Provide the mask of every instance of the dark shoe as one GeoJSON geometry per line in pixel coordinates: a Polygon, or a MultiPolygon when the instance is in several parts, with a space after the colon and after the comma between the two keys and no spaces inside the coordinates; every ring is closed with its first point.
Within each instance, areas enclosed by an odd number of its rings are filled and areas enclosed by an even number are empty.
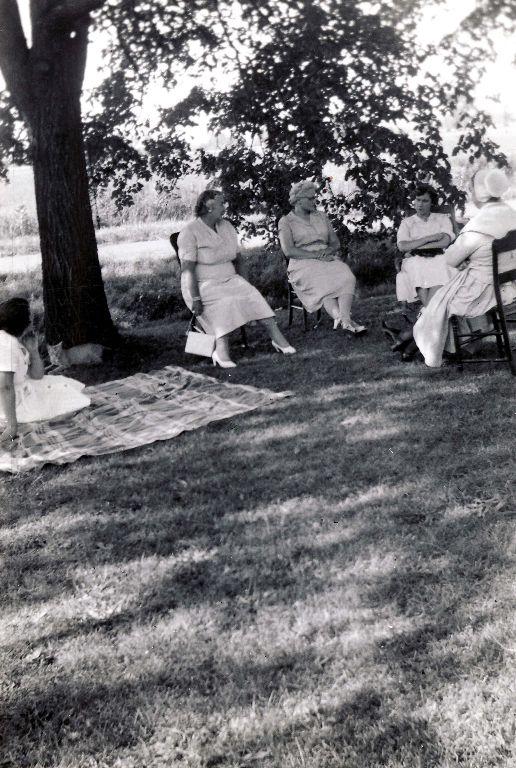
{"type": "Polygon", "coordinates": [[[416,307],[408,307],[402,311],[402,316],[410,325],[414,325],[420,313],[422,306],[420,303],[417,303],[416,307]]]}
{"type": "Polygon", "coordinates": [[[390,348],[394,352],[402,352],[406,351],[409,346],[414,343],[412,334],[409,336],[399,336],[397,342],[390,348]]]}
{"type": "Polygon", "coordinates": [[[414,340],[411,338],[403,350],[401,354],[401,360],[404,362],[412,361],[418,352],[418,348],[414,340]]]}
{"type": "Polygon", "coordinates": [[[400,329],[392,327],[387,324],[385,320],[382,320],[381,325],[384,334],[391,342],[396,343],[399,341],[399,336],[400,329]]]}

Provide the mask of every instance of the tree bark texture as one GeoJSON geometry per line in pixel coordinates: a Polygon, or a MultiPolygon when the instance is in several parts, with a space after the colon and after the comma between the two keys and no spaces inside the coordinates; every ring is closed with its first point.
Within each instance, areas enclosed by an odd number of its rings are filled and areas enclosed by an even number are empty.
{"type": "MultiPolygon", "coordinates": [[[[86,56],[89,15],[84,10],[88,2],[57,3],[53,0],[33,0],[31,7],[33,41],[21,67],[12,66],[17,76],[15,88],[7,81],[12,96],[28,126],[31,140],[37,211],[41,247],[46,338],[50,345],[62,343],[64,349],[87,343],[96,343],[109,346],[116,340],[116,333],[109,312],[101,274],[90,203],[82,131],[81,105],[80,101],[86,56]],[[75,7],[79,15],[72,15],[75,7]]],[[[0,0],[1,5],[9,0],[0,0]]]]}

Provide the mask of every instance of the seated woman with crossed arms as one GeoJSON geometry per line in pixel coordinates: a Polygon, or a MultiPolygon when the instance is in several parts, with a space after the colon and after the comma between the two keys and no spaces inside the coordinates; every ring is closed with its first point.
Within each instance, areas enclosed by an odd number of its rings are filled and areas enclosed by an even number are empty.
{"type": "MultiPolygon", "coordinates": [[[[448,215],[431,211],[438,201],[437,193],[430,185],[421,183],[415,187],[413,206],[416,213],[401,220],[397,235],[397,246],[402,255],[401,264],[396,276],[396,293],[398,301],[406,303],[408,314],[407,319],[412,324],[416,318],[417,313],[413,308],[418,301],[425,307],[438,288],[445,284],[456,274],[457,270],[446,262],[441,254],[455,238],[452,223],[448,215]]],[[[391,350],[401,352],[401,360],[411,360],[416,351],[411,326],[400,331],[383,321],[382,326],[389,339],[395,343],[391,350]]]]}
{"type": "Polygon", "coordinates": [[[293,207],[292,211],[279,220],[279,237],[282,250],[288,260],[288,277],[299,299],[308,312],[314,312],[323,306],[334,321],[334,330],[341,326],[343,330],[355,336],[365,333],[367,329],[352,320],[350,313],[355,291],[356,280],[349,266],[342,261],[340,242],[326,214],[316,209],[316,185],[311,181],[307,180],[293,184],[290,190],[289,200],[293,207]]]}

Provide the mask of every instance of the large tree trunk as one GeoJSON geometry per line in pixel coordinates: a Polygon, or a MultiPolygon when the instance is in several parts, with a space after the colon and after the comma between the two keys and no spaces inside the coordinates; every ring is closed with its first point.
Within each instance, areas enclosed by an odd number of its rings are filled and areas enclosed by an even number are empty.
{"type": "Polygon", "coordinates": [[[91,342],[107,345],[112,343],[115,335],[106,300],[99,263],[90,203],[82,136],[79,94],[66,92],[66,77],[54,79],[37,97],[32,124],[33,165],[42,258],[46,337],[50,344],[62,342],[64,348],[91,342]]]}
{"type": "Polygon", "coordinates": [[[23,33],[16,0],[0,0],[0,13],[3,17],[0,27],[0,64],[12,96],[29,129],[32,149],[37,211],[41,245],[46,335],[49,345],[62,344],[64,350],[83,344],[112,345],[117,336],[108,308],[101,275],[89,196],[83,141],[80,103],[88,40],[89,12],[103,5],[104,0],[30,0],[32,35],[32,47],[28,48],[23,33]]]}
{"type": "Polygon", "coordinates": [[[116,336],[107,305],[99,263],[90,202],[83,142],[80,100],[87,49],[87,19],[77,19],[72,27],[60,19],[52,23],[39,23],[34,19],[33,99],[29,117],[31,128],[36,199],[42,258],[46,337],[49,344],[62,343],[64,349],[87,343],[111,345],[116,336]]]}

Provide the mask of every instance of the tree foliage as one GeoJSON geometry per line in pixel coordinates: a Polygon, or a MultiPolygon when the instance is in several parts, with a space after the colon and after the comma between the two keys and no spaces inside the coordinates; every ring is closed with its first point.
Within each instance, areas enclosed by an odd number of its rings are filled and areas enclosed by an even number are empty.
{"type": "Polygon", "coordinates": [[[465,194],[453,186],[449,161],[442,146],[441,120],[443,113],[463,104],[458,123],[462,132],[455,151],[467,154],[473,162],[481,157],[504,165],[505,157],[488,137],[491,116],[474,109],[474,87],[489,57],[495,53],[488,32],[500,21],[512,30],[514,19],[512,3],[482,2],[464,21],[459,33],[444,40],[443,51],[449,73],[441,78],[426,72],[426,62],[435,52],[431,45],[423,49],[416,41],[417,24],[425,4],[398,2],[357,3],[346,0],[328,0],[324,2],[242,3],[242,17],[235,22],[233,10],[218,6],[218,32],[234,55],[226,57],[224,64],[229,80],[207,83],[162,116],[161,142],[171,136],[177,141],[201,110],[211,115],[211,130],[229,138],[221,151],[201,150],[190,155],[190,168],[219,179],[234,211],[242,215],[267,211],[264,221],[248,225],[255,231],[270,232],[275,220],[286,209],[289,183],[309,176],[331,190],[323,175],[328,162],[342,167],[353,191],[330,195],[327,204],[337,224],[346,221],[358,233],[398,221],[407,203],[407,187],[418,179],[431,177],[448,201],[461,204],[465,194]]]}
{"type": "MultiPolygon", "coordinates": [[[[417,26],[428,3],[423,0],[382,0],[358,3],[353,0],[241,0],[237,3],[220,0],[100,0],[90,23],[107,39],[104,60],[106,79],[91,97],[83,126],[91,190],[110,183],[118,205],[126,206],[141,183],[153,172],[169,187],[183,172],[194,171],[218,178],[236,215],[267,212],[266,221],[251,225],[269,231],[274,220],[285,209],[289,183],[309,176],[324,183],[327,162],[344,167],[349,188],[329,197],[328,205],[336,220],[347,220],[359,232],[397,220],[406,204],[406,188],[418,178],[430,176],[450,201],[461,202],[463,194],[452,185],[449,161],[443,149],[440,116],[455,111],[461,135],[454,151],[466,154],[474,163],[481,157],[503,164],[506,160],[488,136],[491,116],[474,108],[474,92],[484,66],[495,53],[491,32],[498,29],[514,30],[515,0],[479,0],[456,32],[443,39],[439,49],[446,69],[437,75],[426,71],[434,50],[417,42],[417,26]],[[152,83],[165,83],[172,89],[186,72],[196,78],[195,88],[172,108],[164,109],[154,129],[140,116],[143,100],[152,83]],[[201,114],[209,116],[210,130],[222,137],[222,148],[192,151],[187,136],[201,114]]],[[[0,150],[6,158],[21,158],[26,150],[15,115],[4,103],[0,105],[0,150]]]]}

